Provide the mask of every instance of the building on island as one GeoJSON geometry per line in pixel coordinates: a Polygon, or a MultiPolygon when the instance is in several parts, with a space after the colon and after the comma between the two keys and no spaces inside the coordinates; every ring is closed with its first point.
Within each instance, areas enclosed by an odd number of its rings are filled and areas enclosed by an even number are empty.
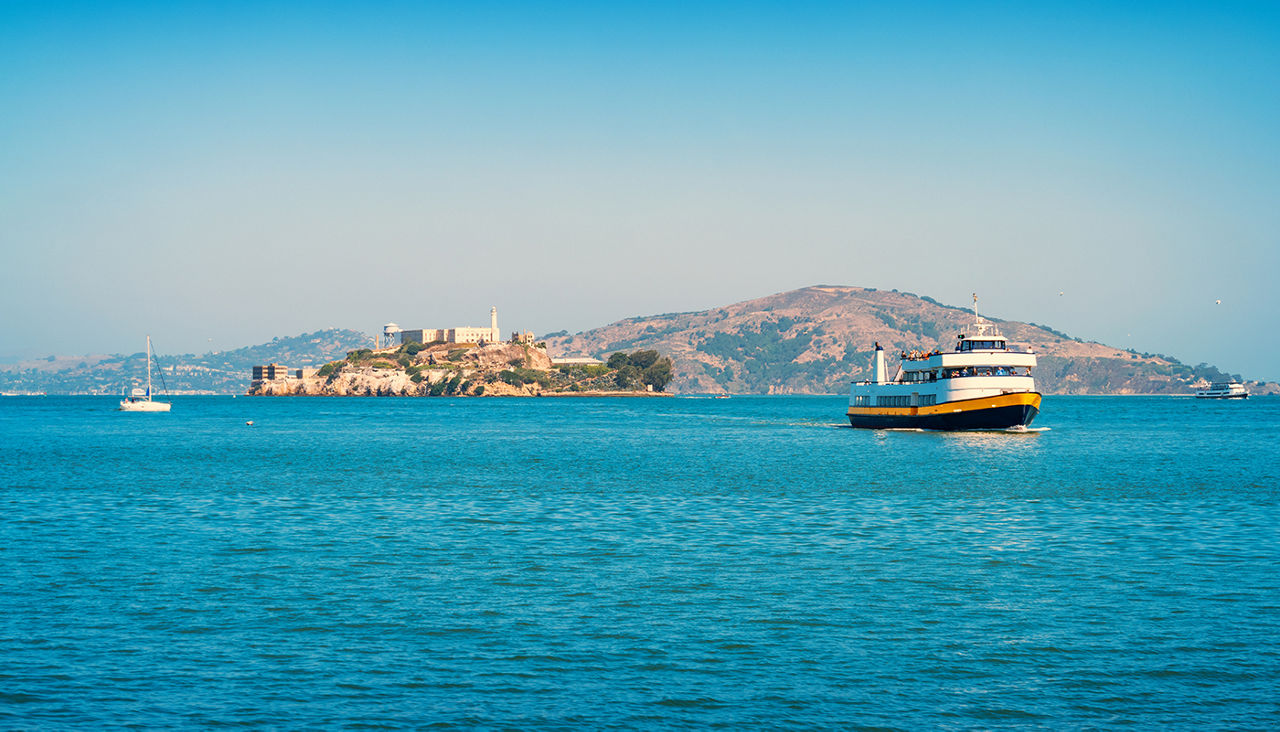
{"type": "Polygon", "coordinates": [[[510,342],[528,346],[533,346],[535,342],[535,334],[531,331],[525,331],[522,333],[518,331],[514,331],[511,335],[510,342]]]}
{"type": "Polygon", "coordinates": [[[603,365],[605,362],[599,359],[591,357],[562,357],[551,359],[553,366],[572,365],[603,365]]]}
{"type": "Polygon", "coordinates": [[[266,365],[255,365],[252,369],[252,377],[253,381],[284,379],[294,377],[288,368],[279,364],[273,363],[266,365]]]}
{"type": "MultiPolygon", "coordinates": [[[[474,327],[463,327],[432,329],[408,329],[402,330],[397,326],[394,332],[398,333],[402,344],[414,342],[423,343],[441,342],[446,343],[472,343],[483,344],[500,342],[501,338],[497,320],[497,309],[493,306],[490,313],[490,324],[488,328],[474,327]]],[[[386,329],[395,324],[388,324],[384,331],[388,336],[388,342],[393,332],[386,329]]]]}
{"type": "Polygon", "coordinates": [[[273,363],[266,365],[256,365],[252,367],[252,381],[256,382],[286,379],[303,379],[315,376],[318,368],[308,366],[297,369],[292,369],[279,364],[273,363]]]}

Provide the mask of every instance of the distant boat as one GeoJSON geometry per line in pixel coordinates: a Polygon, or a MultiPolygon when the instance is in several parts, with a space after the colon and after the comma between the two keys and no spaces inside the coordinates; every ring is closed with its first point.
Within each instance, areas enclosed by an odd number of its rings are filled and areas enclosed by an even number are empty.
{"type": "Polygon", "coordinates": [[[151,360],[152,362],[151,342],[148,334],[147,339],[147,389],[134,388],[129,396],[120,402],[119,411],[142,412],[168,412],[171,408],[171,404],[167,402],[152,401],[151,360]]]}
{"type": "Polygon", "coordinates": [[[1249,395],[1247,391],[1243,385],[1237,382],[1219,382],[1217,383],[1212,383],[1209,388],[1197,391],[1195,397],[1203,399],[1246,399],[1249,395]]]}

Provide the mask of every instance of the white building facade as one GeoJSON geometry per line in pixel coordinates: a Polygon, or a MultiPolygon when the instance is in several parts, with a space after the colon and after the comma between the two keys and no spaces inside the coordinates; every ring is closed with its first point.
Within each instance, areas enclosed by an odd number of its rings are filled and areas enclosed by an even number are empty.
{"type": "Polygon", "coordinates": [[[472,343],[483,344],[500,342],[501,338],[497,320],[497,307],[492,307],[490,313],[490,324],[488,328],[478,327],[462,327],[435,329],[425,329],[403,330],[399,331],[401,343],[417,342],[426,344],[435,342],[452,343],[472,343]]]}

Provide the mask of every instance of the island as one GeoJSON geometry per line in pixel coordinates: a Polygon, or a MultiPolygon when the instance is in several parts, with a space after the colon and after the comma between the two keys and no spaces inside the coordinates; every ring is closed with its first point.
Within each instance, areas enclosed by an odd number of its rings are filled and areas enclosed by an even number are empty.
{"type": "Polygon", "coordinates": [[[288,369],[277,364],[254,367],[248,396],[456,396],[479,397],[514,396],[667,396],[664,390],[673,377],[672,361],[655,350],[615,353],[604,363],[588,359],[573,359],[568,363],[554,363],[544,345],[517,340],[499,343],[407,342],[396,347],[350,350],[344,359],[330,362],[316,369],[288,369]]]}

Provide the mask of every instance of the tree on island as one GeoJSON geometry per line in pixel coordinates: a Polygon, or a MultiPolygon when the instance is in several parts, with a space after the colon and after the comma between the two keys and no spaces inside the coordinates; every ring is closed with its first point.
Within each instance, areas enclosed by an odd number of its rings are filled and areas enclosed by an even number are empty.
{"type": "Polygon", "coordinates": [[[652,387],[654,391],[662,392],[673,377],[673,361],[668,357],[661,356],[656,350],[644,350],[631,353],[615,352],[608,359],[607,366],[616,371],[615,381],[621,389],[633,389],[642,384],[652,387]]]}

